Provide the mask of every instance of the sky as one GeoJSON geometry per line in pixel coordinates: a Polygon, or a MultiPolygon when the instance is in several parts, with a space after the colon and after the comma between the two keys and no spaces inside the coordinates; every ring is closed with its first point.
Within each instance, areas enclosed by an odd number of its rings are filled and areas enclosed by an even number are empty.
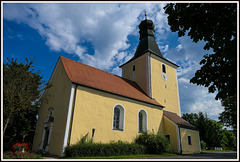
{"type": "Polygon", "coordinates": [[[178,37],[177,33],[171,31],[163,8],[167,3],[149,3],[145,2],[131,3],[123,2],[119,3],[111,2],[92,3],[88,2],[76,3],[52,3],[48,2],[28,3],[15,3],[3,3],[2,30],[3,50],[2,54],[3,62],[6,62],[6,58],[15,59],[19,62],[27,63],[25,59],[34,60],[34,71],[39,71],[45,81],[49,80],[59,57],[63,56],[100,69],[117,75],[121,76],[122,72],[119,66],[132,58],[139,42],[139,31],[138,26],[141,21],[145,19],[144,13],[147,12],[147,18],[153,20],[155,27],[155,33],[156,41],[164,57],[180,66],[177,70],[178,83],[181,113],[197,113],[200,111],[207,114],[210,119],[218,120],[219,115],[224,109],[221,105],[220,101],[215,100],[216,93],[209,93],[207,88],[190,83],[190,79],[194,76],[195,72],[200,69],[200,62],[205,54],[211,54],[212,50],[207,51],[202,49],[206,42],[201,41],[195,44],[187,35],[182,37],[178,37]]]}

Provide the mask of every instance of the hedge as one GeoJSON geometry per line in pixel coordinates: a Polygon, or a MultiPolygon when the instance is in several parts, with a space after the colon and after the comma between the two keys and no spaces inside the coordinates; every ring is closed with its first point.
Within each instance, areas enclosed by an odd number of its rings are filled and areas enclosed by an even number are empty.
{"type": "Polygon", "coordinates": [[[126,143],[120,142],[116,143],[109,143],[105,144],[101,143],[91,143],[77,144],[65,147],[65,156],[69,157],[73,157],[77,156],[81,157],[92,156],[111,156],[122,155],[141,154],[145,154],[146,152],[146,148],[145,146],[133,143],[126,143]]]}
{"type": "Polygon", "coordinates": [[[135,140],[136,145],[137,144],[144,145],[146,148],[146,153],[151,154],[159,154],[163,152],[169,152],[170,150],[170,144],[168,140],[163,135],[158,133],[156,135],[153,130],[152,132],[144,132],[138,136],[135,140]]]}

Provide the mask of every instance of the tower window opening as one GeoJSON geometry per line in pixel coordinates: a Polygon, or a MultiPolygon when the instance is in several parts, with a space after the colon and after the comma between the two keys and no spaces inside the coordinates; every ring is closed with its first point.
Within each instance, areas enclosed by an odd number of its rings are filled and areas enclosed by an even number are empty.
{"type": "Polygon", "coordinates": [[[163,63],[162,65],[162,72],[165,73],[166,73],[166,67],[163,63]]]}
{"type": "Polygon", "coordinates": [[[133,65],[133,69],[132,67],[133,73],[135,70],[135,65],[133,65]]]}

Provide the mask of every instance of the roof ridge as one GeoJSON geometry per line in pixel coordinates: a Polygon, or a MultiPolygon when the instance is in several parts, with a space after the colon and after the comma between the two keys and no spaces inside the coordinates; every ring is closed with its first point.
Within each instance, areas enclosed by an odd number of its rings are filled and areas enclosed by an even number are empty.
{"type": "MultiPolygon", "coordinates": [[[[73,60],[63,56],[59,56],[64,59],[68,59],[70,61],[77,62],[75,63],[81,64],[90,68],[98,70],[106,73],[114,76],[122,78],[122,77],[119,76],[106,71],[100,69],[86,64],[73,60]]],[[[131,81],[131,80],[130,79],[130,81],[131,81]]]]}

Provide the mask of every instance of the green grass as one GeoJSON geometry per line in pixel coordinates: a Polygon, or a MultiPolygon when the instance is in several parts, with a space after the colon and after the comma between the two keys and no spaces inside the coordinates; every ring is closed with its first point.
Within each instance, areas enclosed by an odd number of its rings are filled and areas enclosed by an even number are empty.
{"type": "Polygon", "coordinates": [[[206,149],[202,150],[202,151],[211,152],[235,152],[237,151],[229,150],[204,150],[206,149]]]}
{"type": "Polygon", "coordinates": [[[134,155],[127,155],[111,156],[99,156],[83,157],[63,157],[59,159],[133,159],[137,158],[152,157],[168,156],[174,156],[177,154],[171,153],[163,153],[158,155],[154,154],[150,154],[134,155]]]}

